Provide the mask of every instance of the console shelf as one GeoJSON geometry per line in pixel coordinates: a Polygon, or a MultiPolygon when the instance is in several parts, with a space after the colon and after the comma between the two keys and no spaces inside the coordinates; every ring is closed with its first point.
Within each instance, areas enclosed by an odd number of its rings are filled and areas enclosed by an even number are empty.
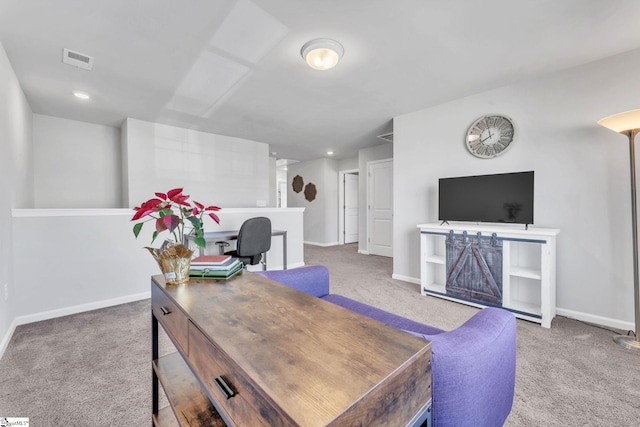
{"type": "Polygon", "coordinates": [[[190,426],[201,423],[215,427],[225,427],[226,425],[213,406],[207,396],[202,390],[198,382],[179,353],[175,352],[154,360],[153,367],[155,373],[161,384],[171,406],[159,410],[157,415],[154,419],[154,423],[157,427],[172,426],[190,426]]]}
{"type": "Polygon", "coordinates": [[[436,264],[440,264],[444,265],[446,261],[445,257],[440,255],[430,255],[432,256],[428,256],[425,261],[431,263],[436,264]]]}
{"type": "Polygon", "coordinates": [[[421,235],[421,293],[459,302],[478,307],[485,306],[475,301],[468,301],[453,295],[446,295],[446,238],[452,230],[456,236],[465,232],[469,235],[481,234],[488,237],[495,233],[496,237],[501,240],[503,245],[502,268],[502,307],[513,312],[517,317],[539,323],[545,328],[549,328],[556,311],[556,238],[561,230],[545,228],[524,227],[459,223],[445,224],[430,223],[418,225],[421,235]]]}
{"type": "Polygon", "coordinates": [[[540,270],[522,267],[512,266],[511,270],[509,274],[513,277],[520,277],[532,279],[537,280],[541,280],[542,276],[540,270]]]}

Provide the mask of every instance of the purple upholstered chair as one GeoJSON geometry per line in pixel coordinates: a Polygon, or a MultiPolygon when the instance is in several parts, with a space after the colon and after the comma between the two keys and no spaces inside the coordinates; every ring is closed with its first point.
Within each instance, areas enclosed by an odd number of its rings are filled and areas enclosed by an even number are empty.
{"type": "Polygon", "coordinates": [[[511,312],[497,308],[484,308],[456,329],[446,331],[399,316],[337,294],[330,294],[328,269],[323,266],[307,266],[289,270],[258,272],[263,276],[310,294],[431,341],[432,345],[432,375],[433,387],[432,416],[434,427],[498,427],[504,425],[512,407],[515,386],[516,342],[515,318],[511,312]]]}

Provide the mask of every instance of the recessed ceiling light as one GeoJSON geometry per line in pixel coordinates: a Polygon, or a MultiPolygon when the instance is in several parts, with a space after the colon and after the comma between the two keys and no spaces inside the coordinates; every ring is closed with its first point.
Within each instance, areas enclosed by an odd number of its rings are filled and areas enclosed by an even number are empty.
{"type": "Polygon", "coordinates": [[[86,100],[90,99],[90,95],[88,93],[80,91],[73,91],[73,95],[77,98],[79,99],[86,100]]]}
{"type": "Polygon", "coordinates": [[[327,151],[327,155],[332,155],[335,153],[332,151],[327,151]]]}

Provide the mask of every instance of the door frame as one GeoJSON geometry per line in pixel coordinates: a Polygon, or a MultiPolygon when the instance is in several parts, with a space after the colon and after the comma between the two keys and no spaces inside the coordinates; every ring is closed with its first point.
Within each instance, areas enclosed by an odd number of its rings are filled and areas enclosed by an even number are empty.
{"type": "MultiPolygon", "coordinates": [[[[339,238],[339,244],[344,245],[344,239],[345,225],[344,221],[345,209],[344,203],[345,189],[345,185],[344,178],[346,174],[359,174],[359,169],[350,169],[346,170],[339,171],[339,186],[339,200],[338,204],[339,208],[339,228],[338,232],[339,238]]],[[[360,209],[360,207],[357,208],[360,209]]]]}
{"type": "MultiPolygon", "coordinates": [[[[370,254],[370,240],[371,232],[370,228],[371,218],[370,199],[371,189],[372,185],[371,184],[372,179],[370,171],[371,166],[375,164],[384,163],[390,162],[393,168],[393,158],[386,158],[388,159],[375,160],[366,162],[366,172],[367,176],[366,185],[366,254],[370,254]]],[[[393,216],[392,219],[393,222],[393,216]]]]}

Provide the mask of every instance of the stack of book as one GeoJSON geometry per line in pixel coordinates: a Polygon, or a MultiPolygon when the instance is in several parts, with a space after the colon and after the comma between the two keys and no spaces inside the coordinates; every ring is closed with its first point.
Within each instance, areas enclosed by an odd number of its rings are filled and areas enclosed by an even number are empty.
{"type": "Polygon", "coordinates": [[[234,258],[229,255],[205,255],[203,256],[199,256],[191,260],[191,264],[189,273],[190,277],[199,278],[208,278],[220,280],[225,280],[230,278],[242,271],[243,265],[237,258],[234,258]]]}

